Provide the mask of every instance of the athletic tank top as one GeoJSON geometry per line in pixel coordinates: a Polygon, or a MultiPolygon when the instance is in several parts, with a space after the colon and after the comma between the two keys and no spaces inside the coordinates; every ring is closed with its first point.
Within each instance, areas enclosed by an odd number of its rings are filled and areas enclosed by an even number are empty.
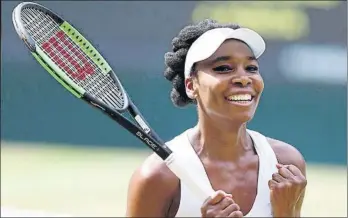
{"type": "MultiPolygon", "coordinates": [[[[270,198],[270,193],[268,185],[268,181],[272,178],[273,173],[277,172],[276,165],[278,162],[274,152],[267,140],[266,137],[259,133],[251,130],[247,130],[253,141],[259,160],[258,182],[257,189],[257,194],[250,212],[243,216],[248,217],[272,217],[270,198]]],[[[187,166],[188,171],[193,172],[196,178],[202,180],[211,186],[210,182],[203,165],[189,141],[187,133],[188,134],[189,129],[166,143],[175,153],[176,151],[181,158],[188,158],[190,165],[187,166]]],[[[203,203],[202,201],[198,199],[184,183],[181,183],[181,194],[179,207],[175,217],[201,217],[200,209],[203,203]]]]}

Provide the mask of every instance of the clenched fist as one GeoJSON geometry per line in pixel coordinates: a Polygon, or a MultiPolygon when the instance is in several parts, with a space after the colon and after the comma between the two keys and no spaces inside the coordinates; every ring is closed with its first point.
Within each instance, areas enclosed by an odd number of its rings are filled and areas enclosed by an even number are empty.
{"type": "Polygon", "coordinates": [[[221,191],[217,191],[213,197],[209,197],[203,204],[201,208],[201,213],[202,217],[243,217],[243,215],[241,211],[240,212],[240,208],[234,201],[231,194],[226,194],[225,192],[221,191]]]}
{"type": "Polygon", "coordinates": [[[304,191],[307,183],[307,181],[305,177],[302,173],[296,166],[292,165],[287,165],[277,164],[278,173],[274,173],[271,180],[269,180],[270,196],[273,213],[274,217],[291,217],[295,216],[295,207],[301,195],[304,191]]]}

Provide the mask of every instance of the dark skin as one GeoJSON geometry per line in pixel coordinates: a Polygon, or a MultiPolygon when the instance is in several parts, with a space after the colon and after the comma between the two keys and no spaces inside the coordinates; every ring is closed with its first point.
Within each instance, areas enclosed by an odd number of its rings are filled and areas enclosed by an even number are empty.
{"type": "MultiPolygon", "coordinates": [[[[213,188],[216,192],[214,198],[210,197],[201,205],[201,217],[212,217],[223,216],[240,217],[247,214],[252,208],[257,192],[258,158],[251,139],[246,130],[246,123],[251,120],[254,115],[264,87],[263,81],[258,69],[258,64],[248,46],[242,42],[235,40],[226,40],[211,57],[196,64],[196,74],[191,78],[186,79],[185,83],[188,96],[196,99],[199,119],[197,126],[189,132],[189,139],[192,145],[204,166],[213,188]],[[253,96],[251,103],[247,105],[234,104],[227,100],[228,96],[241,92],[247,93],[253,96]]],[[[134,172],[129,185],[126,217],[174,217],[178,209],[180,200],[180,181],[167,167],[160,158],[153,154],[134,172]]],[[[306,180],[306,165],[303,157],[297,149],[286,143],[275,139],[267,138],[277,157],[278,161],[281,165],[277,165],[278,171],[269,182],[272,208],[274,217],[299,217],[305,192],[306,180]]]]}

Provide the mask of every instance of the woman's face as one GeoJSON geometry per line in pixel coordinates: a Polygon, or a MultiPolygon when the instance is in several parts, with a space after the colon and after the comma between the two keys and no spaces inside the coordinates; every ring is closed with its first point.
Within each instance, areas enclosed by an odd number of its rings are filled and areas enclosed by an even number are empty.
{"type": "Polygon", "coordinates": [[[254,115],[262,92],[264,88],[263,80],[259,72],[259,68],[258,63],[249,47],[244,43],[240,41],[231,39],[224,42],[211,57],[203,61],[197,63],[195,70],[197,74],[193,78],[191,82],[186,82],[186,87],[192,90],[196,97],[198,106],[209,115],[216,116],[227,119],[242,122],[248,122],[254,115]]]}

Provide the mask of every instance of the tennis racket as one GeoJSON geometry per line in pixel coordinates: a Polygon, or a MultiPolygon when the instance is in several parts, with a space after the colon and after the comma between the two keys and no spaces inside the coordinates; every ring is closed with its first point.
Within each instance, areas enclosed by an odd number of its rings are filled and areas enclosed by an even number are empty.
{"type": "Polygon", "coordinates": [[[17,33],[36,60],[40,63],[43,68],[67,90],[76,97],[91,105],[104,113],[140,140],[157,154],[165,162],[169,169],[199,197],[203,200],[212,195],[214,191],[210,186],[194,178],[193,174],[186,170],[187,162],[181,161],[179,157],[166,145],[148,124],[130,98],[116,74],[105,59],[89,41],[76,29],[72,25],[52,11],[45,7],[36,3],[28,2],[24,2],[19,4],[13,11],[12,17],[14,26],[17,33]],[[131,120],[124,115],[127,113],[131,120]]]}

